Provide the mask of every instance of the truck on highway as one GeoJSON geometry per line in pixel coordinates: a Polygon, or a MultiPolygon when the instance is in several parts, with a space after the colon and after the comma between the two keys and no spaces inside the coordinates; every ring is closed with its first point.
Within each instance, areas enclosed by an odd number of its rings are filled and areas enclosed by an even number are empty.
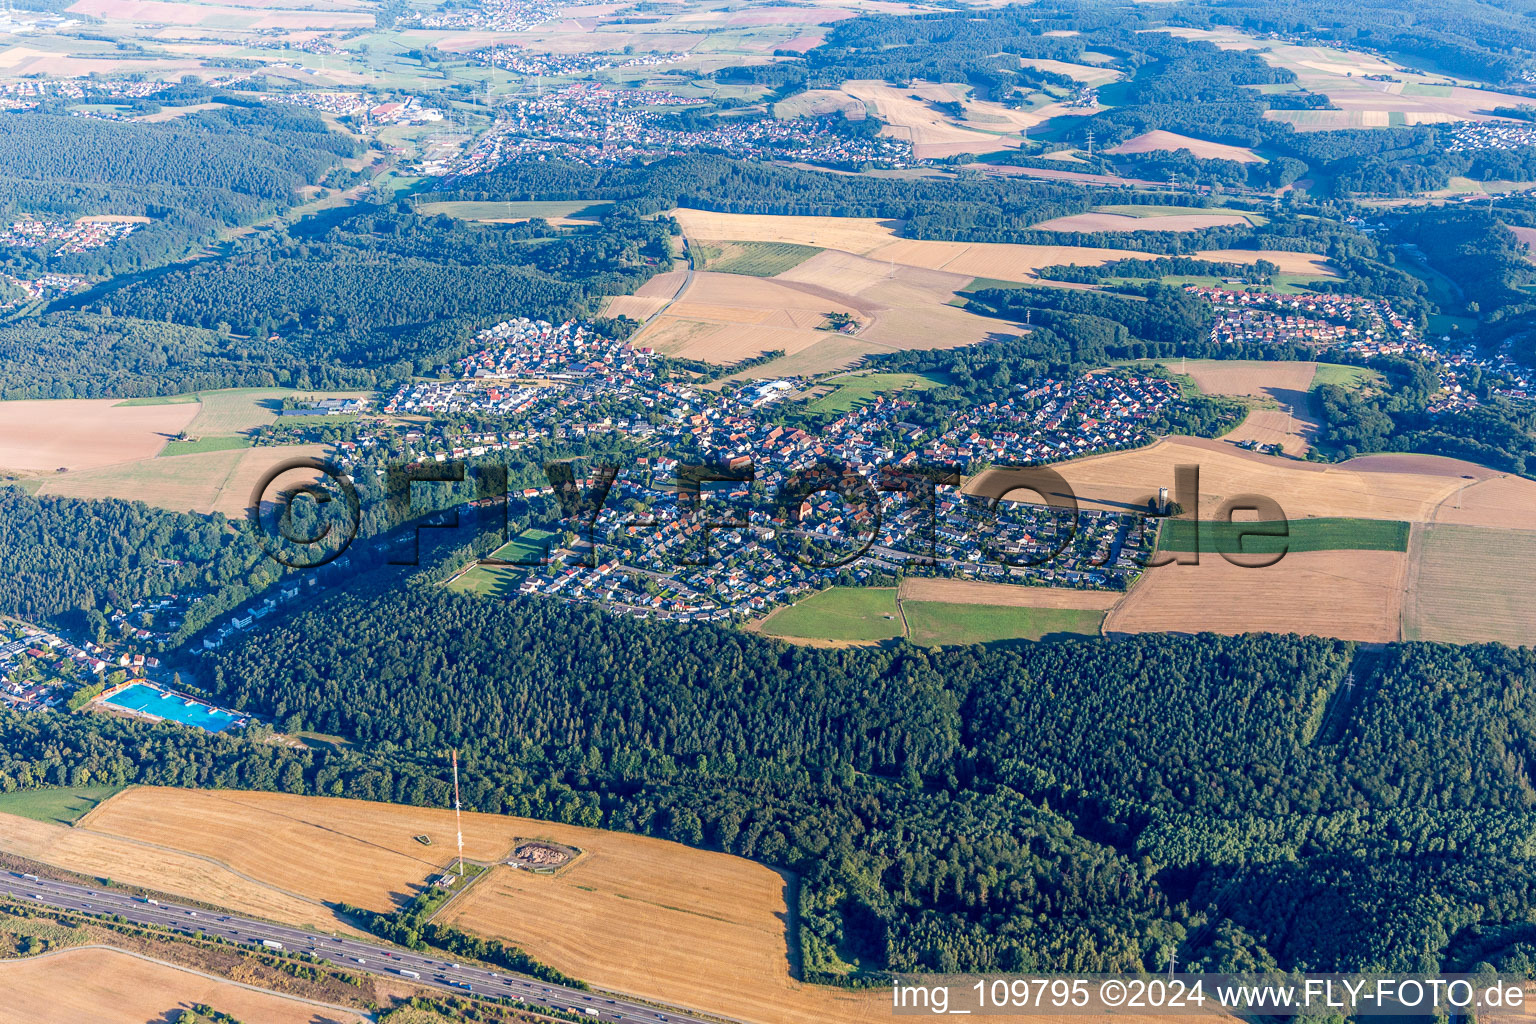
{"type": "Polygon", "coordinates": [[[276,950],[283,950],[284,948],[283,943],[268,939],[262,939],[261,944],[265,947],[276,950]]]}
{"type": "Polygon", "coordinates": [[[584,1013],[593,1017],[597,1017],[600,1016],[600,1011],[590,1007],[586,1007],[582,1008],[584,1013]]]}
{"type": "Polygon", "coordinates": [[[401,967],[403,968],[397,968],[398,973],[403,976],[419,980],[420,976],[419,972],[401,967]]]}

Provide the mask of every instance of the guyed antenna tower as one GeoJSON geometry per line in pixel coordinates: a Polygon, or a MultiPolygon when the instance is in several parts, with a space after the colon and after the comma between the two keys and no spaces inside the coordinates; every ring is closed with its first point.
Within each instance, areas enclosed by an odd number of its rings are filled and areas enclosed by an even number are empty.
{"type": "Polygon", "coordinates": [[[452,759],[454,790],[454,805],[456,821],[458,861],[458,873],[462,881],[464,875],[463,856],[463,843],[461,819],[459,785],[457,767],[456,748],[452,752],[452,759]]]}

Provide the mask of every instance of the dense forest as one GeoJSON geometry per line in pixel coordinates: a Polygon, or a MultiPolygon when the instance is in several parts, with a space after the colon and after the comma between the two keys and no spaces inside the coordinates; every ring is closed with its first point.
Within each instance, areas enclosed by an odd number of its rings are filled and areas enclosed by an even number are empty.
{"type": "Polygon", "coordinates": [[[1471,374],[1471,383],[1481,403],[1476,407],[1432,416],[1426,410],[1439,384],[1432,367],[1410,359],[1386,358],[1371,361],[1371,366],[1384,374],[1387,386],[1371,392],[1349,391],[1330,384],[1319,387],[1314,405],[1321,421],[1316,443],[1323,450],[1342,457],[1386,451],[1418,452],[1464,459],[1516,474],[1536,475],[1536,411],[1528,402],[1516,402],[1491,394],[1481,372],[1471,374]]]}
{"type": "Polygon", "coordinates": [[[1399,0],[1370,0],[1343,6],[1320,0],[1284,0],[1278,3],[1256,3],[1252,0],[1218,0],[1209,4],[1171,4],[1165,13],[1169,18],[1193,25],[1227,26],[1348,45],[1393,55],[1412,65],[1425,65],[1464,77],[1510,84],[1523,83],[1522,73],[1536,56],[1536,29],[1524,8],[1483,0],[1456,0],[1450,3],[1404,3],[1399,0]]]}
{"type": "Polygon", "coordinates": [[[354,368],[388,367],[397,377],[428,370],[461,351],[475,328],[518,315],[558,320],[595,312],[596,299],[633,290],[655,273],[669,269],[671,221],[612,214],[595,230],[555,231],[542,221],[508,225],[480,225],[443,216],[420,217],[404,202],[397,207],[359,207],[303,222],[281,238],[249,242],[234,254],[98,289],[75,301],[89,311],[250,336],[256,352],[271,352],[275,336],[287,358],[354,368]]]}
{"type": "Polygon", "coordinates": [[[659,626],[551,601],[486,602],[412,586],[367,596],[344,594],[275,628],[271,635],[208,659],[206,680],[227,701],[276,716],[282,726],[347,735],[362,746],[338,755],[110,722],[1,717],[0,785],[129,781],[238,786],[427,803],[445,800],[444,748],[460,747],[467,807],[632,830],[738,853],[801,871],[807,973],[833,981],[854,961],[868,968],[1125,970],[1158,965],[1170,951],[1213,970],[1275,963],[1321,970],[1515,963],[1530,952],[1500,932],[1536,913],[1526,865],[1536,713],[1525,683],[1536,669],[1531,650],[1401,644],[1368,654],[1336,641],[1293,637],[1144,637],[1028,647],[827,651],[793,648],[731,630],[659,626]]]}
{"type": "Polygon", "coordinates": [[[0,548],[5,566],[5,586],[0,588],[0,614],[64,621],[99,640],[107,629],[106,613],[145,598],[198,590],[208,595],[185,619],[184,633],[189,634],[277,579],[282,566],[267,558],[244,524],[229,523],[222,515],[203,516],[165,511],[136,502],[32,496],[17,486],[0,487],[0,548]]]}
{"type": "Polygon", "coordinates": [[[358,142],[330,130],[314,112],[288,106],[256,106],[197,111],[160,124],[125,123],[47,113],[10,114],[0,120],[0,215],[71,220],[79,216],[113,214],[150,218],[144,227],[102,248],[52,257],[47,249],[7,249],[1,265],[26,277],[41,269],[88,275],[127,273],[162,264],[220,228],[248,223],[262,214],[294,204],[302,187],[320,182],[338,169],[342,159],[359,153],[358,142]]]}
{"type": "Polygon", "coordinates": [[[140,397],[231,387],[353,388],[373,386],[378,376],[367,369],[342,367],[318,357],[304,358],[280,341],[235,336],[227,330],[198,328],[115,315],[65,311],[0,323],[0,399],[140,397]]]}

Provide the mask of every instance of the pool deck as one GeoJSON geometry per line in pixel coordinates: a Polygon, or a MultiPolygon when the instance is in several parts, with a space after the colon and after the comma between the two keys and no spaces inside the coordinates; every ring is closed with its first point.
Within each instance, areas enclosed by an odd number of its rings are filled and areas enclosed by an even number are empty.
{"type": "Polygon", "coordinates": [[[168,721],[217,735],[242,729],[257,721],[255,716],[221,707],[203,699],[155,683],[145,678],[139,678],[108,688],[89,702],[85,708],[152,722],[168,721]],[[215,709],[229,716],[230,722],[225,728],[217,730],[209,729],[198,723],[155,714],[145,710],[112,703],[110,698],[140,685],[184,702],[189,701],[208,709],[215,709]]]}

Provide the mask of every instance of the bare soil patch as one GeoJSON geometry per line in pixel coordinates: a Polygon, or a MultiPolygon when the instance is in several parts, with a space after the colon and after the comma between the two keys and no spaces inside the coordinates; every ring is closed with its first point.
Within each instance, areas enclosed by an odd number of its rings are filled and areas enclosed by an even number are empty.
{"type": "Polygon", "coordinates": [[[153,458],[167,442],[188,426],[200,409],[196,403],[130,406],[120,406],[117,399],[83,400],[29,400],[0,402],[0,469],[23,473],[51,473],[64,466],[71,471],[92,469],[153,458]]]}
{"type": "MultiPolygon", "coordinates": [[[[266,472],[279,463],[297,457],[325,458],[327,450],[325,445],[289,445],[209,452],[161,459],[151,459],[48,477],[38,493],[91,499],[112,498],[143,501],[155,507],[206,514],[217,511],[231,517],[244,516],[254,486],[266,472]]],[[[153,408],[197,409],[196,405],[179,405],[153,408]]]]}

